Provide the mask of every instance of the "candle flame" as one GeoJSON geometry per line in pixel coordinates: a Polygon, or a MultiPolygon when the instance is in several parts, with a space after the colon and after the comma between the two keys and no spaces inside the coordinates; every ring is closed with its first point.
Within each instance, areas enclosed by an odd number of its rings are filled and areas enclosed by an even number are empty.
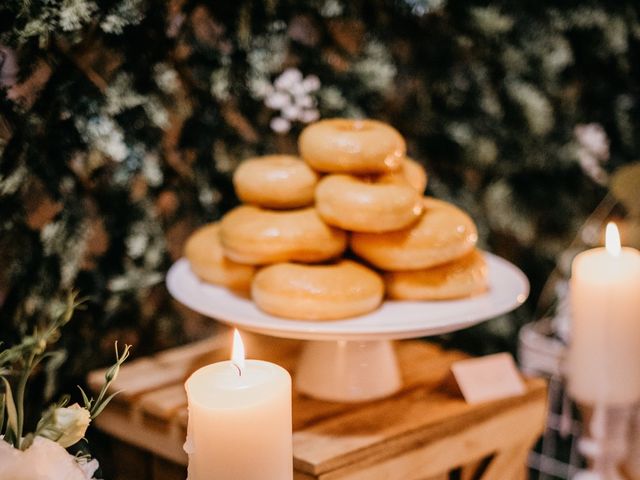
{"type": "Polygon", "coordinates": [[[619,231],[615,223],[609,222],[606,227],[605,240],[605,247],[608,253],[614,257],[618,257],[621,252],[621,244],[619,231]]]}
{"type": "Polygon", "coordinates": [[[245,368],[245,351],[243,342],[238,330],[234,329],[232,350],[231,359],[232,363],[238,368],[240,376],[245,368]]]}

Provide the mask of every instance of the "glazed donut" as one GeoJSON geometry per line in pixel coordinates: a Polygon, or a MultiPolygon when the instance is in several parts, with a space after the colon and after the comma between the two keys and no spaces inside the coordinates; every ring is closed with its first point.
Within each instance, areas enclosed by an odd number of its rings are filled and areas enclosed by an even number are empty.
{"type": "Polygon", "coordinates": [[[237,263],[225,257],[220,240],[220,227],[218,223],[212,223],[199,228],[191,234],[184,247],[184,254],[190,264],[192,272],[203,281],[224,286],[231,289],[245,291],[249,291],[255,268],[251,266],[237,263]]]}
{"type": "Polygon", "coordinates": [[[383,282],[378,274],[366,267],[350,260],[341,260],[334,264],[324,265],[307,265],[284,263],[269,266],[262,269],[257,273],[252,283],[251,294],[254,301],[259,308],[270,314],[287,318],[309,320],[333,320],[361,315],[376,309],[382,301],[384,292],[383,282]]]}
{"type": "Polygon", "coordinates": [[[428,181],[427,174],[423,166],[414,160],[407,157],[401,162],[401,168],[397,171],[384,174],[377,178],[376,180],[381,183],[395,183],[408,184],[417,191],[420,195],[424,194],[428,181]]]}
{"type": "Polygon", "coordinates": [[[319,183],[315,191],[316,207],[319,214],[326,223],[347,230],[359,232],[385,232],[400,229],[406,227],[418,219],[422,211],[422,196],[406,183],[393,182],[389,183],[372,182],[353,176],[341,174],[332,174],[324,177],[319,183]]]}
{"type": "Polygon", "coordinates": [[[321,172],[367,174],[382,173],[398,169],[405,154],[406,148],[405,141],[398,131],[387,124],[373,120],[330,119],[317,122],[306,127],[302,132],[298,140],[300,155],[314,169],[321,172]]]}
{"type": "Polygon", "coordinates": [[[379,268],[391,271],[414,270],[423,269],[446,263],[462,256],[472,250],[477,241],[477,229],[471,218],[464,212],[452,204],[426,196],[423,201],[424,212],[419,221],[406,229],[378,234],[368,233],[353,233],[351,240],[351,249],[359,256],[379,268]]]}
{"type": "Polygon", "coordinates": [[[236,170],[233,177],[233,182],[236,193],[243,202],[267,208],[280,209],[287,209],[303,207],[313,203],[314,192],[318,179],[318,174],[297,157],[288,155],[270,155],[261,157],[250,158],[242,162],[236,170]]]}
{"type": "Polygon", "coordinates": [[[239,263],[250,264],[265,264],[292,261],[296,261],[312,263],[324,261],[338,256],[346,249],[347,237],[345,232],[329,226],[322,221],[313,207],[287,211],[279,211],[267,210],[252,206],[244,205],[231,210],[221,221],[220,239],[227,257],[239,263]]]}
{"type": "Polygon", "coordinates": [[[387,294],[389,298],[401,300],[442,300],[462,298],[479,294],[487,290],[487,265],[483,255],[476,249],[458,259],[445,264],[427,269],[410,271],[388,272],[384,276],[387,294]]]}

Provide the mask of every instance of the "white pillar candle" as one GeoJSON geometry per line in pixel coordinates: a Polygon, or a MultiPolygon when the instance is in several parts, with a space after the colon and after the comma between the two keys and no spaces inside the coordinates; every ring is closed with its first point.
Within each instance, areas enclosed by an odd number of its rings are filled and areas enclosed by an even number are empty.
{"type": "Polygon", "coordinates": [[[188,480],[289,480],[293,479],[292,450],[291,380],[287,371],[278,365],[258,360],[244,360],[244,350],[239,334],[235,330],[232,360],[217,363],[203,367],[191,375],[185,385],[187,391],[189,412],[187,442],[184,449],[189,455],[188,480]]]}
{"type": "Polygon", "coordinates": [[[608,224],[606,235],[606,248],[591,249],[576,256],[572,265],[571,292],[572,327],[568,363],[568,386],[570,394],[575,400],[592,405],[626,405],[640,400],[640,252],[632,248],[621,248],[619,234],[614,224],[608,224]]]}

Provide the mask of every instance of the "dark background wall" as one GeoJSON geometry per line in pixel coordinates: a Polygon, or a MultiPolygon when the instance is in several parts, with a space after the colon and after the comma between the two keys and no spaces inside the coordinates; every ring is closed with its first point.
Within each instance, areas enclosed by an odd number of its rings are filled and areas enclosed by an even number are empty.
{"type": "Polygon", "coordinates": [[[425,165],[430,175],[428,193],[452,201],[469,211],[479,224],[483,246],[519,264],[530,277],[533,289],[528,305],[516,313],[446,340],[475,352],[513,348],[518,325],[533,318],[536,299],[560,252],[572,241],[584,219],[607,192],[609,173],[636,158],[638,149],[640,21],[637,2],[484,2],[464,0],[340,1],[257,1],[31,0],[3,0],[0,9],[0,340],[10,341],[50,311],[65,290],[75,288],[91,300],[60,341],[69,354],[63,379],[75,381],[88,369],[111,359],[113,340],[132,343],[137,355],[203,335],[209,324],[187,314],[168,298],[162,279],[170,263],[180,257],[183,240],[198,225],[217,218],[237,202],[229,182],[234,168],[246,156],[274,152],[295,152],[298,132],[315,116],[365,116],[389,121],[406,136],[410,154],[425,165]],[[273,91],[295,92],[304,83],[310,89],[305,109],[283,109],[273,91]]]}

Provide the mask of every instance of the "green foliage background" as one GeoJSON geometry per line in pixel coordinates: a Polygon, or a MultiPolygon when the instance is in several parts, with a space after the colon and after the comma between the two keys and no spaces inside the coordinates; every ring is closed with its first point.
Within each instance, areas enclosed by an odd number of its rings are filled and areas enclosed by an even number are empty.
{"type": "Polygon", "coordinates": [[[287,132],[274,132],[270,122],[282,113],[267,106],[269,86],[289,67],[320,80],[320,88],[311,95],[320,116],[366,116],[389,121],[407,137],[409,153],[425,165],[430,175],[428,193],[453,201],[469,211],[479,224],[483,246],[519,264],[532,279],[533,293],[530,308],[452,337],[455,343],[476,352],[513,347],[518,324],[530,318],[537,293],[559,254],[606,191],[608,172],[635,159],[638,148],[640,16],[637,2],[484,2],[471,0],[315,1],[85,0],[3,0],[0,9],[0,339],[12,341],[58,302],[61,292],[73,287],[92,299],[87,310],[79,314],[63,340],[69,354],[65,375],[76,376],[110,358],[114,338],[134,345],[137,356],[202,334],[200,324],[169,299],[162,282],[165,271],[180,256],[183,240],[197,226],[218,217],[237,203],[229,181],[234,167],[247,156],[272,152],[293,152],[303,123],[294,119],[287,132]],[[576,133],[585,124],[596,129],[596,147],[576,133]]]}

